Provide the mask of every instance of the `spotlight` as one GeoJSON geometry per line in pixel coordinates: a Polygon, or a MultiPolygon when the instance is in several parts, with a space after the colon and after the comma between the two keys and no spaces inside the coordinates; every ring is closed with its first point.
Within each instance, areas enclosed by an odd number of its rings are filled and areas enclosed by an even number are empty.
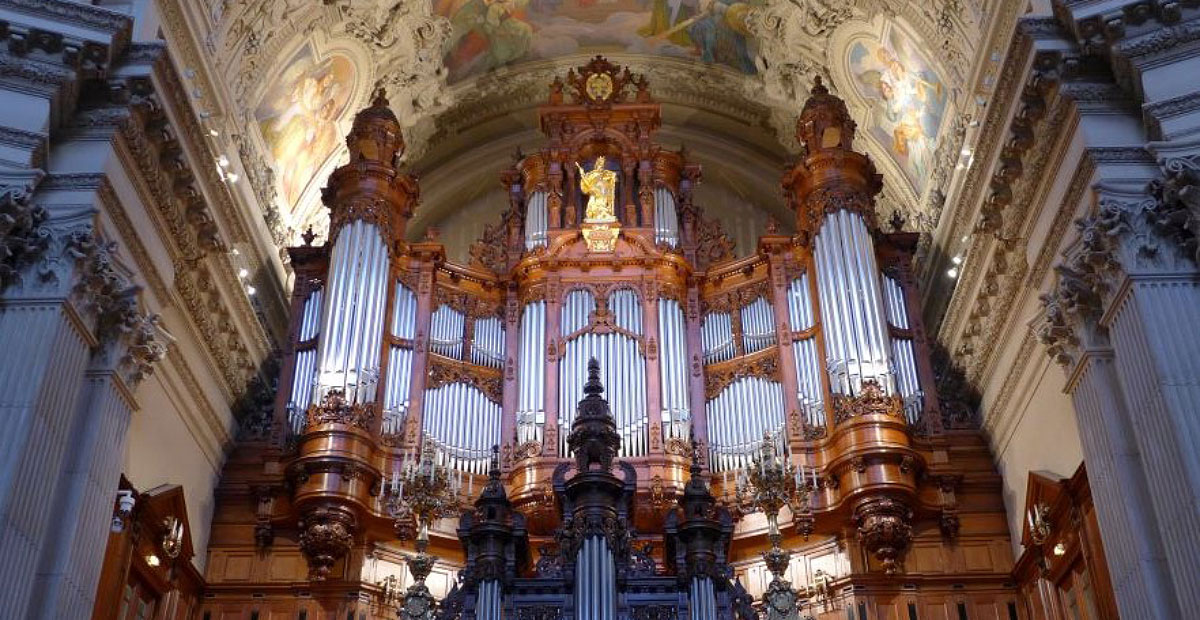
{"type": "Polygon", "coordinates": [[[951,278],[957,278],[958,276],[958,269],[956,268],[952,268],[947,271],[947,276],[951,278]]]}

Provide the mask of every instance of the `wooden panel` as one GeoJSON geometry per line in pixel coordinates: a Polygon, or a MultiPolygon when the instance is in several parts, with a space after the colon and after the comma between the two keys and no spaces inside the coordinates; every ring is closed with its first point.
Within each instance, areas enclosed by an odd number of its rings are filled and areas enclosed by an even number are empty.
{"type": "Polygon", "coordinates": [[[978,544],[974,545],[963,545],[962,549],[967,571],[978,572],[992,572],[994,568],[989,544],[978,544]]]}
{"type": "Polygon", "coordinates": [[[911,570],[920,573],[941,573],[945,571],[947,564],[943,546],[937,546],[919,545],[913,547],[908,556],[907,562],[911,562],[911,570]]]}
{"type": "Polygon", "coordinates": [[[269,580],[274,581],[301,581],[306,579],[307,565],[301,556],[297,554],[276,554],[271,557],[269,565],[269,580]]]}
{"type": "Polygon", "coordinates": [[[249,580],[254,557],[250,555],[235,554],[231,554],[226,557],[221,577],[228,581],[244,581],[249,580]]]}

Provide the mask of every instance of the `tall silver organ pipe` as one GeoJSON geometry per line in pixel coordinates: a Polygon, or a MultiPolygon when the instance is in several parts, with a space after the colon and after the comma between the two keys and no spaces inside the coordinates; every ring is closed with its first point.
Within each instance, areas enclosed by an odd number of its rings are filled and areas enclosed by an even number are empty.
{"type": "MultiPolygon", "coordinates": [[[[560,389],[559,428],[571,428],[577,404],[583,397],[583,379],[587,377],[587,362],[594,356],[600,364],[602,376],[606,377],[607,392],[610,396],[610,407],[622,440],[618,457],[643,456],[648,450],[648,420],[646,414],[646,361],[637,340],[621,333],[584,332],[565,342],[563,355],[559,362],[560,389]]],[[[574,290],[564,298],[561,317],[562,337],[566,338],[589,324],[589,318],[597,305],[589,290],[574,290]]],[[[636,292],[630,289],[622,289],[611,294],[607,304],[617,326],[640,336],[642,332],[642,311],[636,292]]],[[[561,454],[569,453],[566,442],[568,433],[559,436],[561,454]]]]}
{"type": "Polygon", "coordinates": [[[591,536],[585,539],[577,555],[575,586],[576,620],[616,620],[616,570],[614,557],[604,538],[600,536],[591,536]]]}
{"type": "Polygon", "coordinates": [[[518,406],[516,414],[518,445],[530,442],[541,442],[543,426],[545,422],[545,382],[546,346],[545,328],[546,302],[538,300],[526,304],[521,315],[519,348],[518,352],[519,360],[518,376],[519,380],[518,397],[518,406]]]}
{"type": "Polygon", "coordinates": [[[502,613],[501,584],[499,580],[489,579],[479,583],[474,616],[477,620],[502,620],[502,613]]]}
{"type": "Polygon", "coordinates": [[[693,577],[689,585],[689,620],[717,620],[716,609],[716,601],[714,585],[711,577],[702,576],[693,577]]]}
{"type": "Polygon", "coordinates": [[[505,335],[502,321],[497,317],[489,317],[475,320],[471,348],[471,362],[477,365],[499,368],[502,366],[505,346],[505,335]]]}
{"type": "Polygon", "coordinates": [[[889,346],[879,281],[879,272],[871,236],[860,214],[842,210],[827,215],[815,240],[814,256],[821,303],[820,308],[832,392],[839,394],[858,394],[864,380],[875,379],[887,393],[893,393],[894,387],[889,367],[889,346]]]}
{"type": "MultiPolygon", "coordinates": [[[[294,434],[302,433],[306,408],[312,401],[312,394],[316,375],[315,371],[317,351],[312,345],[296,351],[292,388],[288,406],[288,414],[289,426],[294,434]]],[[[299,343],[307,343],[318,337],[320,325],[322,308],[323,289],[319,288],[310,292],[302,307],[299,332],[297,337],[299,343]]]]}
{"type": "Polygon", "coordinates": [[[704,360],[706,364],[728,360],[734,358],[736,351],[732,328],[732,319],[730,314],[722,312],[710,312],[704,316],[701,331],[701,337],[704,360]]]}
{"type": "MultiPolygon", "coordinates": [[[[393,343],[389,349],[389,358],[383,403],[382,432],[385,436],[400,434],[409,409],[411,377],[414,350],[409,346],[393,343]]],[[[392,314],[391,333],[393,337],[406,340],[411,344],[415,337],[417,303],[416,294],[401,282],[397,282],[392,314]]]]}
{"type": "Polygon", "coordinates": [[[740,309],[744,352],[748,354],[761,350],[775,344],[776,333],[775,335],[774,312],[771,303],[764,297],[760,297],[740,309]]]}
{"type": "Polygon", "coordinates": [[[657,300],[660,344],[659,354],[662,407],[662,419],[664,440],[674,438],[685,440],[689,439],[690,410],[689,387],[689,367],[686,346],[686,329],[684,313],[677,300],[666,298],[657,300]]]}
{"type": "MultiPolygon", "coordinates": [[[[800,409],[810,427],[822,427],[826,424],[823,402],[820,355],[817,347],[815,335],[810,335],[801,339],[794,339],[792,345],[793,359],[796,371],[800,409]]],[[[788,315],[791,328],[798,333],[813,329],[815,321],[807,273],[798,278],[792,280],[788,289],[788,315]]]]}
{"type": "MultiPolygon", "coordinates": [[[[894,374],[898,393],[903,398],[906,417],[910,423],[914,424],[919,420],[924,404],[924,395],[919,383],[915,357],[914,343],[911,337],[903,337],[897,334],[891,336],[892,369],[894,374]]],[[[900,330],[910,330],[903,288],[893,277],[882,275],[882,286],[889,325],[900,330]]]]}
{"type": "Polygon", "coordinates": [[[782,384],[758,377],[751,376],[741,378],[729,384],[715,397],[706,403],[709,438],[712,449],[712,471],[717,472],[748,467],[761,446],[765,432],[774,433],[780,443],[777,447],[781,454],[786,452],[783,430],[785,421],[782,384]]]}
{"type": "Polygon", "coordinates": [[[432,313],[430,327],[430,350],[440,355],[454,359],[462,360],[465,323],[465,315],[447,305],[443,304],[432,313]]]}
{"type": "Polygon", "coordinates": [[[536,247],[545,246],[547,241],[548,216],[547,195],[545,191],[536,191],[529,196],[526,207],[524,238],[526,251],[536,247]]]}
{"type": "Polygon", "coordinates": [[[631,289],[625,288],[612,292],[608,301],[608,308],[618,326],[627,330],[639,336],[643,335],[643,312],[637,292],[631,289]]]}
{"type": "Polygon", "coordinates": [[[500,443],[501,405],[491,400],[475,386],[458,382],[426,390],[424,395],[423,430],[427,443],[433,450],[438,463],[459,471],[482,475],[487,473],[491,455],[491,447],[500,443]]]}
{"type": "Polygon", "coordinates": [[[668,188],[659,187],[654,190],[655,206],[654,216],[655,242],[666,244],[672,247],[677,247],[679,236],[678,218],[674,196],[668,188]]]}
{"type": "Polygon", "coordinates": [[[374,224],[359,219],[344,226],[338,234],[331,257],[323,310],[318,351],[318,388],[312,396],[317,403],[330,388],[344,389],[347,400],[354,403],[370,402],[374,399],[378,379],[389,265],[387,246],[374,224]]]}

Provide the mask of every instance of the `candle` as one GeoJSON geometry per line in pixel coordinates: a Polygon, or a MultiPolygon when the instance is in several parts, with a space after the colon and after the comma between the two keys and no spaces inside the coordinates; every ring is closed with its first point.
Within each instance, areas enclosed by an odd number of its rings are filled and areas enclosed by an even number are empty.
{"type": "Polygon", "coordinates": [[[468,479],[468,487],[467,498],[471,497],[473,494],[473,483],[474,477],[470,476],[468,479]]]}
{"type": "Polygon", "coordinates": [[[818,487],[818,477],[817,472],[815,467],[812,471],[813,488],[815,491],[818,487]]]}

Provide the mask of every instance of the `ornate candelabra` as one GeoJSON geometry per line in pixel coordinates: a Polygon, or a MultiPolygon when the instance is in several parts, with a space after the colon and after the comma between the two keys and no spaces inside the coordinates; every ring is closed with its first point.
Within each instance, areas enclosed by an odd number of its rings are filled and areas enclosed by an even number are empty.
{"type": "Polygon", "coordinates": [[[815,487],[816,474],[814,470],[812,483],[806,478],[803,466],[793,466],[778,454],[774,437],[768,432],[764,436],[759,455],[753,459],[751,467],[739,472],[736,480],[735,493],[738,508],[743,512],[761,511],[766,517],[771,548],[762,554],[768,569],[774,577],[763,597],[767,620],[789,620],[799,617],[799,593],[784,579],[791,553],[781,548],[782,537],[778,522],[779,511],[786,505],[791,507],[797,521],[797,526],[806,537],[811,533],[814,521],[812,516],[811,497],[815,487]]]}
{"type": "Polygon", "coordinates": [[[404,594],[399,610],[401,620],[433,620],[437,602],[424,584],[437,559],[434,555],[427,553],[430,526],[438,519],[454,516],[459,510],[459,482],[447,469],[437,463],[432,450],[423,450],[417,464],[409,463],[393,474],[388,493],[388,509],[393,518],[398,536],[408,538],[415,529],[416,554],[407,558],[406,563],[414,581],[404,594]]]}

